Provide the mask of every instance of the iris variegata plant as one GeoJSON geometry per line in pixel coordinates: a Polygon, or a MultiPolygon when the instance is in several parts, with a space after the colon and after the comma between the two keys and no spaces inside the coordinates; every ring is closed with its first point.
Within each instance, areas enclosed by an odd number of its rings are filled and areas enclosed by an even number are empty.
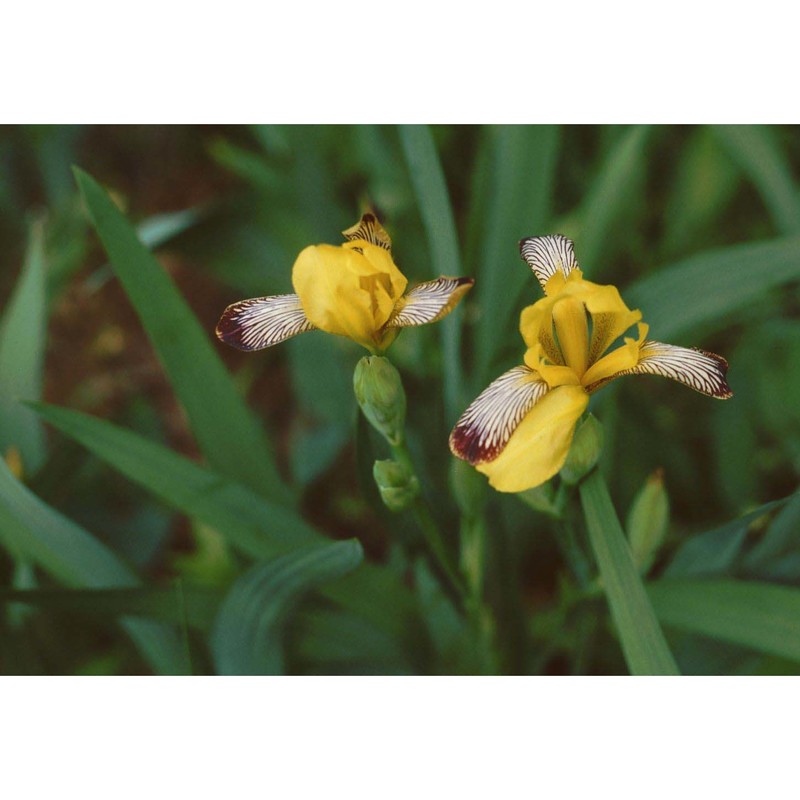
{"type": "Polygon", "coordinates": [[[230,345],[248,351],[269,347],[298,334],[316,329],[350,338],[375,354],[383,354],[402,328],[435,322],[448,315],[474,283],[471,277],[442,277],[419,284],[406,293],[408,281],[393,261],[390,238],[373,213],[365,213],[357,224],[343,232],[346,242],[340,246],[323,244],[306,247],[298,256],[291,271],[295,293],[249,299],[232,304],[224,312],[217,326],[217,336],[230,345]]]}
{"type": "Polygon", "coordinates": [[[726,380],[727,361],[713,353],[661,343],[648,338],[648,329],[639,310],[629,310],[615,287],[601,285],[585,280],[575,258],[573,243],[563,236],[530,237],[519,242],[521,254],[542,286],[546,296],[522,311],[519,330],[527,347],[523,365],[514,367],[491,383],[464,412],[450,435],[450,450],[488,476],[490,484],[499,491],[517,492],[538,486],[557,473],[566,461],[577,422],[588,405],[590,395],[612,380],[625,375],[648,374],[666,376],[708,396],[723,399],[733,396],[726,380]],[[636,336],[623,336],[636,325],[636,336]]]}

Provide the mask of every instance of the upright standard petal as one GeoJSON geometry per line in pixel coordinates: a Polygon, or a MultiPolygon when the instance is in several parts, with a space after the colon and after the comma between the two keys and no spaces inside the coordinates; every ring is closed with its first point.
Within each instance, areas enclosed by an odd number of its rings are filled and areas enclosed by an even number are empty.
{"type": "Polygon", "coordinates": [[[547,284],[558,272],[565,280],[573,269],[579,268],[574,253],[574,245],[572,241],[560,234],[541,237],[528,237],[520,241],[519,245],[521,255],[533,272],[545,292],[549,294],[547,284]]]}
{"type": "Polygon", "coordinates": [[[283,295],[255,298],[238,302],[228,306],[223,313],[216,327],[216,334],[219,339],[241,350],[250,351],[262,349],[279,343],[300,333],[316,329],[306,316],[297,294],[285,294],[283,295]]]}
{"type": "Polygon", "coordinates": [[[439,321],[451,312],[474,283],[474,279],[466,277],[457,278],[441,277],[437,279],[419,284],[398,302],[387,326],[398,327],[415,326],[439,321]]]}
{"type": "Polygon", "coordinates": [[[356,243],[360,241],[376,245],[388,251],[391,251],[391,240],[388,234],[372,212],[367,212],[362,215],[360,221],[341,233],[348,240],[356,243]]]}
{"type": "Polygon", "coordinates": [[[734,396],[726,380],[728,362],[721,356],[694,348],[686,348],[648,340],[643,342],[640,349],[638,362],[635,366],[615,373],[607,381],[624,375],[647,374],[659,375],[679,382],[705,395],[718,399],[727,399],[734,396]]]}
{"type": "Polygon", "coordinates": [[[499,492],[519,492],[539,485],[549,479],[561,469],[567,457],[577,422],[589,402],[589,396],[582,386],[562,385],[547,393],[526,415],[499,456],[490,462],[477,464],[476,468],[488,476],[490,484],[499,492]]]}
{"type": "Polygon", "coordinates": [[[488,386],[464,412],[451,433],[449,442],[452,453],[474,465],[490,461],[502,451],[525,416],[549,390],[547,383],[534,371],[525,366],[517,366],[502,375],[488,386]]]}

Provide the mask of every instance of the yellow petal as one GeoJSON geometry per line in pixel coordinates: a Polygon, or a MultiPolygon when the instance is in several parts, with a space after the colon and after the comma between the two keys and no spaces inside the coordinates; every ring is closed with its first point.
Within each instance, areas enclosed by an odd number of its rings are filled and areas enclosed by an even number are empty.
{"type": "Polygon", "coordinates": [[[541,344],[537,342],[526,351],[524,359],[526,366],[533,370],[537,371],[550,388],[565,385],[580,385],[580,379],[574,370],[568,366],[550,363],[541,344]]]}
{"type": "Polygon", "coordinates": [[[622,299],[616,287],[609,285],[600,285],[585,281],[586,288],[582,299],[592,318],[592,333],[589,356],[590,365],[598,360],[613,342],[642,318],[641,311],[629,309],[622,299]]]}
{"type": "Polygon", "coordinates": [[[507,445],[496,459],[490,462],[477,465],[476,469],[488,476],[490,484],[500,492],[519,492],[539,485],[557,473],[566,459],[577,421],[587,406],[589,398],[582,386],[559,386],[543,397],[532,409],[517,427],[507,445]]]}
{"type": "Polygon", "coordinates": [[[533,348],[537,345],[541,345],[544,354],[552,364],[564,364],[563,357],[554,337],[553,329],[552,313],[555,297],[546,297],[523,309],[520,318],[520,332],[528,348],[533,348]]]}
{"type": "Polygon", "coordinates": [[[587,387],[610,378],[620,372],[631,369],[638,363],[641,347],[649,327],[643,323],[638,324],[639,334],[638,339],[626,337],[624,341],[625,343],[603,357],[589,368],[582,378],[583,385],[587,387]]]}
{"type": "Polygon", "coordinates": [[[566,363],[579,377],[583,375],[587,368],[589,352],[589,347],[587,317],[584,302],[576,297],[567,295],[558,299],[553,308],[553,319],[558,340],[562,354],[566,363]]]}
{"type": "Polygon", "coordinates": [[[306,317],[314,326],[329,333],[346,336],[373,350],[386,344],[382,339],[380,331],[391,315],[397,300],[405,289],[407,281],[394,264],[389,253],[379,246],[360,241],[342,246],[320,245],[307,247],[299,255],[293,267],[292,280],[306,317]]]}

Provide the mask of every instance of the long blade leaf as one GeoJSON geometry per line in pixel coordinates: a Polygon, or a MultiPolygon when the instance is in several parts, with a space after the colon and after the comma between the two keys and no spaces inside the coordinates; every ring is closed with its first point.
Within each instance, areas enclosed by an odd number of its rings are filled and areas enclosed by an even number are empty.
{"type": "Polygon", "coordinates": [[[76,178],[93,222],[112,264],[152,343],[189,418],[193,432],[204,455],[217,471],[273,499],[286,503],[290,495],[278,475],[271,449],[262,430],[242,399],[210,342],[208,333],[202,330],[193,314],[165,272],[137,236],[135,231],[104,190],[88,174],[76,169],[76,178]]]}
{"type": "MultiPolygon", "coordinates": [[[[136,574],[109,549],[89,533],[42,501],[14,478],[4,461],[0,458],[0,542],[15,556],[31,560],[59,581],[69,586],[90,588],[135,587],[139,582],[136,574]]],[[[145,620],[123,620],[123,625],[156,671],[165,674],[178,674],[184,671],[185,663],[180,641],[171,629],[161,624],[145,620]]]]}
{"type": "Polygon", "coordinates": [[[36,400],[41,397],[46,329],[46,279],[43,224],[39,221],[32,225],[27,256],[13,294],[4,311],[0,331],[0,458],[12,446],[18,449],[25,473],[35,473],[44,462],[45,444],[41,422],[33,412],[21,404],[21,400],[36,400]]]}
{"type": "Polygon", "coordinates": [[[705,252],[659,270],[635,283],[622,293],[630,307],[641,308],[652,335],[660,340],[666,340],[700,325],[721,324],[729,317],[770,290],[800,277],[800,237],[795,236],[751,244],[736,245],[705,252]]]}
{"type": "Polygon", "coordinates": [[[792,170],[790,163],[779,147],[772,130],[768,126],[754,125],[716,125],[711,129],[730,155],[751,179],[761,195],[779,231],[787,235],[800,233],[800,193],[791,178],[792,170]]]}
{"type": "Polygon", "coordinates": [[[665,624],[695,633],[735,643],[776,655],[800,661],[800,590],[776,585],[727,579],[703,580],[679,580],[665,579],[648,585],[648,592],[659,619],[665,624]]]}
{"type": "Polygon", "coordinates": [[[596,557],[605,591],[629,669],[633,675],[672,675],[679,674],[640,579],[632,554],[599,470],[594,470],[580,485],[580,493],[590,541],[596,557]]]}
{"type": "Polygon", "coordinates": [[[255,566],[237,580],[223,602],[215,622],[211,640],[212,653],[218,673],[225,675],[278,674],[283,672],[284,659],[281,638],[283,621],[303,594],[325,582],[341,576],[354,569],[363,559],[363,551],[357,540],[346,540],[304,549],[255,566]]]}
{"type": "MultiPolygon", "coordinates": [[[[40,609],[110,617],[128,616],[143,617],[179,625],[183,619],[183,608],[176,589],[160,587],[137,587],[114,589],[48,589],[26,590],[0,590],[0,603],[23,603],[40,609]]],[[[221,600],[220,591],[194,588],[182,589],[185,604],[186,618],[191,626],[201,631],[209,630],[221,600]]]]}
{"type": "Polygon", "coordinates": [[[491,137],[491,165],[487,172],[490,177],[485,186],[488,198],[475,198],[478,207],[486,209],[481,232],[482,247],[476,277],[475,298],[480,304],[481,312],[475,335],[476,360],[474,377],[477,387],[484,388],[491,365],[501,346],[517,323],[512,312],[523,287],[528,283],[532,288],[531,297],[535,297],[536,282],[519,256],[518,243],[521,238],[548,232],[544,228],[549,215],[559,144],[559,129],[554,126],[499,126],[490,128],[486,134],[491,137]]]}
{"type": "MultiPolygon", "coordinates": [[[[402,125],[400,129],[400,136],[417,202],[426,232],[433,264],[438,275],[453,276],[463,275],[459,253],[455,221],[444,175],[432,135],[428,127],[423,125],[402,125]]],[[[441,330],[444,370],[444,395],[447,424],[453,424],[462,410],[465,400],[461,360],[461,330],[463,309],[459,306],[441,324],[441,330]]]]}
{"type": "MultiPolygon", "coordinates": [[[[258,559],[270,558],[308,544],[325,542],[324,537],[293,512],[268,502],[252,491],[180,456],[166,448],[107,422],[78,412],[46,405],[37,405],[36,409],[49,423],[178,511],[203,522],[221,533],[240,551],[258,559]]],[[[324,587],[326,596],[393,635],[405,636],[409,619],[414,610],[411,593],[394,574],[385,568],[365,563],[355,572],[324,587]]]]}

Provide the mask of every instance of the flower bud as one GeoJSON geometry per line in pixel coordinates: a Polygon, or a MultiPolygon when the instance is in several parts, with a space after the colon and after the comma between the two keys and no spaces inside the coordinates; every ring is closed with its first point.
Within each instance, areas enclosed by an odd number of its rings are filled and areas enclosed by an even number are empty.
{"type": "Polygon", "coordinates": [[[565,483],[572,485],[576,484],[594,468],[602,452],[603,438],[603,430],[602,426],[593,415],[589,414],[576,432],[567,458],[560,472],[561,477],[565,483]]]}
{"type": "Polygon", "coordinates": [[[406,410],[406,398],[399,373],[387,358],[376,356],[366,356],[359,361],[354,372],[354,390],[356,398],[366,418],[387,440],[392,445],[399,445],[403,439],[403,432],[406,410]]]}
{"type": "Polygon", "coordinates": [[[401,511],[407,508],[416,497],[419,491],[419,483],[408,467],[394,460],[379,460],[374,463],[373,476],[384,504],[393,512],[401,511]]]}
{"type": "Polygon", "coordinates": [[[667,533],[669,518],[669,502],[663,479],[663,471],[659,469],[650,476],[633,501],[626,522],[626,529],[635,563],[640,572],[644,573],[650,568],[667,533]]]}

